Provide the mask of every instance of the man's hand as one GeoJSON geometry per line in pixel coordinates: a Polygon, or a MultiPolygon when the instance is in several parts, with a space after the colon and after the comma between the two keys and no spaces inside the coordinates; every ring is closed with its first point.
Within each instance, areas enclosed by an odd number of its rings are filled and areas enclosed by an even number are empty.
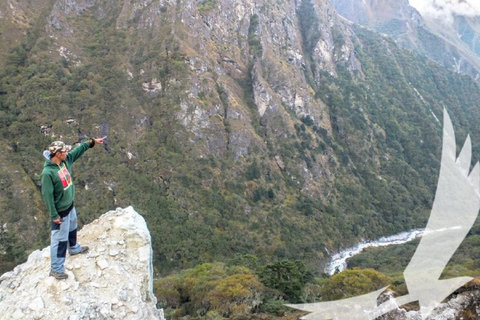
{"type": "Polygon", "coordinates": [[[54,220],[52,220],[53,222],[59,225],[62,223],[60,216],[59,218],[58,218],[54,220]]]}
{"type": "Polygon", "coordinates": [[[103,144],[104,140],[108,137],[106,135],[105,137],[99,138],[94,139],[96,144],[103,144]]]}

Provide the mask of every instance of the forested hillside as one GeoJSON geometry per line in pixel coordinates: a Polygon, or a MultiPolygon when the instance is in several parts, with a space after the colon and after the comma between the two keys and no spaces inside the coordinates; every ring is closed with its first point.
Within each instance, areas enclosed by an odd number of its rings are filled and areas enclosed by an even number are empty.
{"type": "MultiPolygon", "coordinates": [[[[286,1],[268,2],[190,1],[168,2],[66,1],[44,1],[43,10],[29,11],[27,1],[19,1],[25,15],[24,32],[17,42],[3,37],[5,52],[0,71],[0,163],[0,223],[3,227],[1,271],[7,271],[23,260],[30,251],[48,245],[49,224],[41,198],[39,177],[43,164],[42,152],[51,141],[60,139],[72,145],[93,136],[108,135],[108,142],[89,151],[75,165],[76,203],[81,225],[91,221],[108,210],[131,205],[145,217],[152,236],[155,268],[159,275],[168,276],[185,269],[184,274],[209,274],[203,263],[212,263],[219,274],[240,274],[253,282],[251,271],[260,267],[258,276],[268,288],[269,270],[280,265],[302,279],[294,289],[269,283],[292,301],[302,301],[302,288],[320,274],[331,254],[362,239],[371,239],[426,225],[439,171],[443,108],[448,109],[461,147],[468,133],[472,136],[474,161],[480,158],[479,108],[480,88],[470,77],[455,74],[422,57],[398,47],[392,40],[363,28],[344,24],[326,1],[286,1]],[[243,254],[255,261],[254,265],[244,262],[243,254]]],[[[4,13],[0,26],[2,35],[19,26],[4,13]]]]}

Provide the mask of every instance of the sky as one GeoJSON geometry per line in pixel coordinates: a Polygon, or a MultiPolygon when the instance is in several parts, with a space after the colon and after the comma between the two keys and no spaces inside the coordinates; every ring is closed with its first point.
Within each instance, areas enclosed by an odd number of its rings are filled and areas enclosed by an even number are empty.
{"type": "Polygon", "coordinates": [[[409,0],[410,5],[417,9],[423,16],[432,16],[444,20],[448,22],[453,20],[453,14],[461,15],[471,17],[476,16],[480,16],[480,0],[409,0]]]}

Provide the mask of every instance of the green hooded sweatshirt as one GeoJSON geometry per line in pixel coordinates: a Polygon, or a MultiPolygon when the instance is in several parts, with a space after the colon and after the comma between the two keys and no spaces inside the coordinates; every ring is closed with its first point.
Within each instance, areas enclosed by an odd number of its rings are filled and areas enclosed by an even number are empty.
{"type": "Polygon", "coordinates": [[[58,164],[48,159],[45,161],[43,170],[41,176],[41,186],[42,196],[52,220],[58,219],[60,217],[58,213],[66,210],[70,208],[74,201],[74,194],[75,188],[73,184],[72,173],[71,169],[74,162],[83,155],[84,152],[95,145],[94,139],[91,139],[82,143],[68,153],[65,160],[58,164]]]}

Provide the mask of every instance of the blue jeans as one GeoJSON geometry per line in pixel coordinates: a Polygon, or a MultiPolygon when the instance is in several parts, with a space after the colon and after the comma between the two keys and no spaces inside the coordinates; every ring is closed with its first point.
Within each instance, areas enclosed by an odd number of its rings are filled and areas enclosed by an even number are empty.
{"type": "Polygon", "coordinates": [[[74,206],[69,214],[60,220],[63,222],[59,225],[52,221],[51,242],[51,269],[56,272],[63,273],[67,249],[70,254],[80,252],[81,246],[77,242],[77,214],[74,206]]]}

